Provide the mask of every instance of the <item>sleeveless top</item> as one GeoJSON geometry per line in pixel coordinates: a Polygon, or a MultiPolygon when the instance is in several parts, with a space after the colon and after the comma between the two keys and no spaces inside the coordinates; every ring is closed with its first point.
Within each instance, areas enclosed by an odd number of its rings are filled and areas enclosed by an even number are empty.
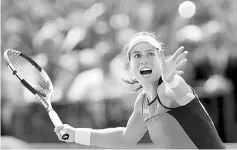
{"type": "MultiPolygon", "coordinates": [[[[187,104],[183,106],[180,106],[176,108],[170,108],[163,105],[158,95],[157,95],[155,99],[149,103],[146,95],[143,100],[142,107],[142,111],[143,117],[148,129],[152,142],[160,147],[158,148],[165,148],[174,149],[178,148],[201,149],[226,149],[220,138],[211,119],[202,105],[197,96],[194,90],[192,88],[194,96],[196,97],[187,104]],[[162,109],[162,111],[159,110],[162,109]]],[[[160,77],[158,87],[162,83],[162,79],[160,77]]]]}

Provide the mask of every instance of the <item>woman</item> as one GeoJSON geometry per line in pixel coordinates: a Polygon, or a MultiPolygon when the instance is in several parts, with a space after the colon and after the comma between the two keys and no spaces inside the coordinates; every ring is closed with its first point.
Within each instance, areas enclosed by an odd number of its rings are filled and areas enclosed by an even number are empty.
{"type": "Polygon", "coordinates": [[[203,107],[195,93],[192,89],[183,79],[179,74],[184,73],[178,69],[186,63],[187,50],[183,52],[183,47],[179,48],[168,60],[165,60],[161,42],[153,35],[147,32],[140,32],[135,35],[125,47],[126,54],[130,65],[130,69],[136,79],[125,82],[133,84],[137,83],[141,85],[135,90],[142,90],[135,101],[133,113],[129,119],[126,127],[121,127],[104,129],[74,128],[68,125],[59,126],[54,129],[60,141],[80,143],[79,144],[96,146],[106,148],[126,148],[134,146],[142,137],[147,130],[154,144],[156,144],[158,148],[180,148],[199,149],[203,148],[208,149],[221,148],[221,149],[225,148],[217,133],[213,123],[211,119],[203,107]],[[68,140],[61,140],[61,131],[68,133],[70,136],[68,140]]]}

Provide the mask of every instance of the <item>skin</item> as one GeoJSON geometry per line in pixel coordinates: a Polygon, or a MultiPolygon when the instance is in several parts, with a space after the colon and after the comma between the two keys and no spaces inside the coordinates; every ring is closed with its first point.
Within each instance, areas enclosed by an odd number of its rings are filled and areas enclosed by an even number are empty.
{"type": "Polygon", "coordinates": [[[145,92],[148,94],[149,98],[149,99],[153,99],[157,94],[156,90],[158,86],[158,80],[161,75],[160,63],[161,65],[159,54],[157,49],[148,43],[143,42],[145,43],[140,43],[136,45],[131,49],[130,54],[130,69],[136,79],[143,87],[145,92]],[[140,70],[140,69],[148,67],[152,69],[152,72],[150,76],[145,77],[141,75],[140,70]]]}
{"type": "MultiPolygon", "coordinates": [[[[159,77],[163,75],[163,80],[166,82],[171,82],[173,79],[175,74],[182,74],[182,71],[177,70],[181,67],[186,63],[186,59],[187,51],[183,52],[183,46],[179,49],[167,60],[165,60],[164,53],[162,50],[158,50],[150,44],[146,43],[140,43],[131,48],[130,63],[130,68],[133,74],[137,81],[139,81],[148,97],[152,100],[157,94],[157,86],[159,77]],[[146,76],[148,77],[141,76],[140,71],[141,67],[149,67],[153,70],[151,76],[146,76]]],[[[101,129],[93,130],[91,137],[91,145],[100,147],[109,148],[114,148],[129,147],[133,146],[140,140],[147,130],[141,111],[142,105],[142,101],[144,97],[144,93],[138,94],[138,96],[134,105],[134,109],[132,114],[129,119],[126,127],[111,128],[105,129],[101,129]]],[[[59,140],[67,142],[74,142],[75,136],[75,132],[76,128],[71,127],[70,125],[64,124],[65,125],[55,127],[55,131],[57,135],[59,140]],[[68,140],[63,140],[61,137],[61,131],[68,133],[70,135],[68,140]]]]}
{"type": "Polygon", "coordinates": [[[152,100],[157,95],[158,79],[159,79],[161,75],[163,75],[163,79],[168,82],[172,81],[175,74],[180,74],[184,73],[182,71],[178,71],[179,68],[185,64],[187,60],[185,58],[188,52],[186,52],[188,51],[182,52],[184,48],[182,47],[178,49],[170,59],[166,60],[165,59],[163,50],[159,50],[151,45],[151,44],[147,43],[143,42],[145,43],[140,43],[136,45],[131,49],[130,54],[130,67],[131,71],[138,82],[142,85],[144,90],[147,94],[149,98],[149,100],[152,100]],[[147,67],[152,68],[152,72],[150,76],[142,76],[139,69],[147,67]]]}

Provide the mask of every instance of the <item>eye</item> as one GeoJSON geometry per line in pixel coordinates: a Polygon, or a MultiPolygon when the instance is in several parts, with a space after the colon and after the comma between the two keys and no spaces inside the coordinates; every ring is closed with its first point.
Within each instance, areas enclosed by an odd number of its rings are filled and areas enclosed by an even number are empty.
{"type": "Polygon", "coordinates": [[[156,55],[152,52],[150,52],[149,51],[148,56],[153,56],[156,55]]]}
{"type": "Polygon", "coordinates": [[[142,55],[139,54],[134,54],[134,58],[138,58],[142,55]]]}

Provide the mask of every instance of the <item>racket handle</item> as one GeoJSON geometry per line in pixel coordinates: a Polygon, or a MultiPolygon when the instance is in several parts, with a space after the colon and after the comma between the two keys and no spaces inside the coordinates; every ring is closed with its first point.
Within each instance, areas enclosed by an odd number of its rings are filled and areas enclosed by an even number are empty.
{"type": "MultiPolygon", "coordinates": [[[[50,118],[54,125],[55,126],[60,126],[64,124],[61,122],[61,120],[55,111],[53,109],[48,112],[50,118]]],[[[69,134],[66,133],[62,131],[61,134],[62,134],[62,138],[63,140],[67,140],[69,138],[69,134]]]]}

